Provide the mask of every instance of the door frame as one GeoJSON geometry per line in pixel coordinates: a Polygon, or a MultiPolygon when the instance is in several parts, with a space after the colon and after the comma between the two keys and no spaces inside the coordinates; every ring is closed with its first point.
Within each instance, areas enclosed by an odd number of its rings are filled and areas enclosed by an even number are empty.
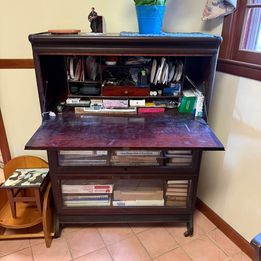
{"type": "Polygon", "coordinates": [[[11,159],[11,155],[10,152],[7,138],[6,134],[3,120],[1,111],[1,107],[0,110],[0,142],[0,150],[2,155],[3,161],[4,165],[5,164],[11,159]]]}

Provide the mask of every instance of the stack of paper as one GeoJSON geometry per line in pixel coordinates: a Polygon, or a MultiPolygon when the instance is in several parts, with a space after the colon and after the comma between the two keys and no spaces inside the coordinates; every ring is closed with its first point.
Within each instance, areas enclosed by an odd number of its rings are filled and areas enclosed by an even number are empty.
{"type": "Polygon", "coordinates": [[[161,181],[153,181],[145,180],[147,181],[137,180],[133,180],[131,181],[123,181],[119,184],[115,184],[115,189],[113,195],[114,200],[113,201],[113,206],[164,206],[163,189],[163,185],[161,181]]]}

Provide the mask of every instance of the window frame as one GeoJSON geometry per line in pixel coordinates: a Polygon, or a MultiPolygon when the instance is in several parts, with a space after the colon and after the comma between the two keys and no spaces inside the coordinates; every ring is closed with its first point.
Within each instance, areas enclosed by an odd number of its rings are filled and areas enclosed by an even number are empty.
{"type": "MultiPolygon", "coordinates": [[[[235,75],[249,78],[261,81],[261,53],[248,51],[239,49],[241,35],[243,28],[245,13],[247,6],[247,0],[238,0],[238,6],[234,13],[225,17],[224,18],[222,34],[223,40],[220,50],[217,69],[219,71],[235,75]]],[[[257,6],[261,6],[259,3],[257,6]]]]}

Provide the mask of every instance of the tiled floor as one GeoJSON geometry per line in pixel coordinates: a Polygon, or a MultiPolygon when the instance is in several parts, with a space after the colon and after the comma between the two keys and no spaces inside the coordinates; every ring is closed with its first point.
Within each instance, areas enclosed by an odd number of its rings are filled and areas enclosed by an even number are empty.
{"type": "Polygon", "coordinates": [[[63,229],[61,237],[53,240],[51,248],[46,248],[43,239],[25,240],[0,241],[0,261],[29,261],[33,260],[38,261],[67,261],[71,260],[84,261],[145,261],[149,260],[160,261],[187,261],[191,260],[200,261],[218,261],[225,260],[244,261],[251,260],[201,213],[196,210],[195,217],[195,228],[194,236],[186,238],[183,235],[185,228],[184,226],[160,225],[156,226],[126,225],[104,226],[106,225],[79,227],[68,227],[63,229]]]}

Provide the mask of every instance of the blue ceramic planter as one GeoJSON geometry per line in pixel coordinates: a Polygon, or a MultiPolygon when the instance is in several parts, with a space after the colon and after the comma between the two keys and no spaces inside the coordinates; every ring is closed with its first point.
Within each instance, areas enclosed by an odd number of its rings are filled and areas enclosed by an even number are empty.
{"type": "Polygon", "coordinates": [[[165,11],[165,6],[159,6],[153,5],[155,6],[136,6],[136,10],[138,22],[139,32],[141,34],[160,34],[161,32],[162,22],[164,17],[165,11]]]}

